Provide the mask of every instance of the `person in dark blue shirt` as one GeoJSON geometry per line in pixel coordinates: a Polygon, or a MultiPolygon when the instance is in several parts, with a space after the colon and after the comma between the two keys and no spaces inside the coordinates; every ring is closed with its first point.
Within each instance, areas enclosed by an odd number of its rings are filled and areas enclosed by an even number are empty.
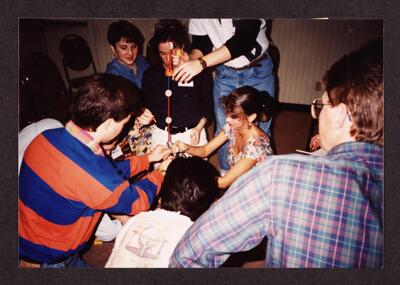
{"type": "Polygon", "coordinates": [[[133,82],[136,87],[140,90],[142,86],[141,83],[144,71],[150,66],[144,56],[140,55],[144,40],[143,36],[136,26],[129,22],[121,19],[120,21],[114,22],[110,25],[107,34],[107,39],[113,53],[114,58],[111,62],[107,64],[106,73],[109,73],[121,76],[133,82]]]}

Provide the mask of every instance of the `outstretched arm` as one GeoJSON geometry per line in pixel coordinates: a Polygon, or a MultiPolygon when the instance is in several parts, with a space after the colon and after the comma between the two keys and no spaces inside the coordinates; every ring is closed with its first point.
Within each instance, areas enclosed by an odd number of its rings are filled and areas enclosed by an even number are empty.
{"type": "Polygon", "coordinates": [[[243,19],[239,20],[235,20],[235,34],[223,45],[211,52],[206,53],[198,47],[191,51],[190,57],[192,60],[182,64],[175,68],[172,76],[175,81],[184,82],[188,82],[195,76],[201,72],[205,67],[209,67],[217,65],[246,54],[254,48],[256,43],[256,39],[260,29],[261,21],[257,19],[243,19]],[[205,64],[205,66],[197,59],[201,57],[205,64]]]}
{"type": "Polygon", "coordinates": [[[202,157],[203,158],[207,157],[225,142],[226,142],[227,138],[223,132],[220,132],[220,133],[204,146],[194,146],[187,144],[184,143],[180,141],[175,142],[173,146],[173,150],[175,153],[178,152],[184,152],[194,156],[202,157]]]}

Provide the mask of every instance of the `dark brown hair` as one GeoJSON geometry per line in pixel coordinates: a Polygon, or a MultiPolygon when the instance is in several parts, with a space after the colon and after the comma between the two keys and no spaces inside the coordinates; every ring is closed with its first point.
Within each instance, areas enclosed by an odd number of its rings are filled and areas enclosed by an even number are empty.
{"type": "Polygon", "coordinates": [[[133,24],[125,20],[119,20],[121,21],[113,22],[109,27],[107,33],[107,39],[109,44],[115,47],[116,42],[120,41],[123,37],[129,43],[135,43],[139,48],[139,52],[140,54],[143,48],[144,38],[142,34],[138,28],[133,24]]]}
{"type": "Polygon", "coordinates": [[[95,74],[89,78],[79,90],[70,109],[71,119],[75,124],[84,129],[93,131],[101,124],[108,119],[111,118],[118,122],[124,119],[130,114],[135,116],[143,111],[138,92],[132,82],[120,76],[109,74],[95,74]]]}
{"type": "Polygon", "coordinates": [[[219,173],[209,162],[197,157],[183,158],[185,157],[177,157],[170,164],[160,191],[161,203],[161,208],[167,210],[179,212],[183,215],[188,216],[193,222],[206,211],[216,199],[219,195],[220,190],[218,189],[217,180],[219,173]]]}
{"type": "Polygon", "coordinates": [[[173,43],[175,47],[181,48],[188,52],[190,51],[190,42],[186,27],[179,20],[175,19],[161,19],[156,25],[154,35],[152,39],[151,38],[151,43],[158,52],[158,46],[160,43],[169,42],[169,41],[173,43]]]}
{"type": "Polygon", "coordinates": [[[272,117],[271,116],[274,105],[274,99],[268,92],[264,91],[259,91],[251,86],[247,86],[240,87],[234,90],[227,96],[223,96],[221,99],[221,103],[224,110],[225,114],[233,113],[235,109],[239,107],[247,117],[252,114],[257,114],[257,120],[261,120],[264,114],[268,118],[272,117]]]}
{"type": "Polygon", "coordinates": [[[383,45],[381,40],[375,40],[369,42],[357,51],[344,56],[334,64],[330,68],[323,77],[323,81],[327,91],[330,103],[335,106],[341,103],[345,104],[349,111],[352,122],[350,133],[357,141],[361,141],[368,142],[383,146],[383,118],[384,114],[383,105],[383,45]]]}

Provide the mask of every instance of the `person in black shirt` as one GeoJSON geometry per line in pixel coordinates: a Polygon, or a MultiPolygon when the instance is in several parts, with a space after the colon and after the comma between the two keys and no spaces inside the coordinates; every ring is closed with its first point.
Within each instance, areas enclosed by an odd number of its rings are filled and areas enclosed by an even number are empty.
{"type": "Polygon", "coordinates": [[[171,90],[172,94],[170,98],[170,114],[172,119],[170,131],[172,143],[179,140],[192,145],[203,145],[207,143],[206,133],[204,127],[207,121],[211,118],[213,106],[211,83],[208,79],[206,74],[200,74],[191,81],[185,84],[180,83],[172,80],[171,77],[166,75],[166,69],[169,64],[169,53],[172,48],[176,54],[177,50],[184,57],[188,58],[188,54],[190,42],[185,27],[177,20],[161,20],[156,26],[155,34],[152,40],[158,51],[162,63],[151,67],[144,74],[142,84],[142,93],[147,106],[155,117],[156,125],[152,133],[152,145],[160,144],[165,145],[168,140],[167,124],[166,119],[168,116],[168,100],[165,94],[166,90],[171,90]]]}

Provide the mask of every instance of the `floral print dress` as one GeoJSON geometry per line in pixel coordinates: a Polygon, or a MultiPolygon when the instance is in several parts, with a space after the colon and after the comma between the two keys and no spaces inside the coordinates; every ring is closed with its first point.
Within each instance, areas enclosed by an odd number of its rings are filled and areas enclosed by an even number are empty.
{"type": "Polygon", "coordinates": [[[269,156],[273,154],[273,152],[269,142],[269,137],[265,134],[258,136],[249,138],[249,139],[238,154],[235,157],[234,152],[235,138],[234,131],[229,124],[225,124],[223,131],[226,136],[227,136],[228,140],[228,162],[231,167],[237,163],[240,159],[245,158],[250,158],[256,160],[256,166],[263,161],[269,156]]]}

